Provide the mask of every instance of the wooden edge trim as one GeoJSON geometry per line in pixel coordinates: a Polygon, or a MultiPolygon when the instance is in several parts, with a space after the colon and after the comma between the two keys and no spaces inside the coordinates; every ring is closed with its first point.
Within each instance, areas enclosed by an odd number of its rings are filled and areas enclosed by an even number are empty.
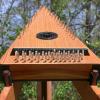
{"type": "Polygon", "coordinates": [[[91,85],[91,87],[94,92],[98,97],[100,100],[100,88],[96,87],[98,86],[91,85]]]}
{"type": "Polygon", "coordinates": [[[15,98],[13,86],[8,86],[10,87],[4,87],[2,91],[1,92],[0,96],[0,100],[15,100],[15,98]]]}
{"type": "MultiPolygon", "coordinates": [[[[82,99],[83,100],[100,100],[98,97],[98,96],[95,92],[94,90],[93,92],[93,88],[95,91],[96,89],[92,87],[91,89],[91,86],[90,86],[88,81],[73,81],[73,84],[77,90],[80,95],[82,99]]],[[[100,92],[96,92],[98,93],[100,94],[100,92]]]]}

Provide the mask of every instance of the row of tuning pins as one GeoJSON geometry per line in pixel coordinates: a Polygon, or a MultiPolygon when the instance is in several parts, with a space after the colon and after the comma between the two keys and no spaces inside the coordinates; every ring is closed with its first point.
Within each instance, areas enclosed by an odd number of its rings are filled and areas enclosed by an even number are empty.
{"type": "Polygon", "coordinates": [[[62,63],[67,62],[81,62],[79,61],[83,60],[84,52],[80,53],[80,52],[78,49],[77,52],[72,51],[74,52],[67,51],[67,53],[64,49],[62,52],[60,50],[56,52],[55,48],[52,52],[50,51],[47,52],[43,51],[41,52],[43,53],[41,53],[37,51],[34,52],[30,51],[29,52],[28,57],[27,54],[25,51],[22,51],[22,55],[20,56],[18,51],[15,52],[15,61],[16,63],[20,61],[23,63],[27,61],[31,63],[34,62],[38,63],[40,62],[47,63],[45,62],[53,63],[59,62],[58,63],[64,62],[62,63]]]}
{"type": "Polygon", "coordinates": [[[28,61],[30,62],[30,63],[34,61],[35,59],[32,58],[36,58],[36,55],[38,55],[37,51],[35,52],[35,57],[34,54],[32,51],[29,51],[29,55],[27,57],[27,53],[24,51],[22,51],[21,57],[18,51],[15,51],[15,59],[14,59],[16,63],[20,62],[24,63],[28,61]]]}

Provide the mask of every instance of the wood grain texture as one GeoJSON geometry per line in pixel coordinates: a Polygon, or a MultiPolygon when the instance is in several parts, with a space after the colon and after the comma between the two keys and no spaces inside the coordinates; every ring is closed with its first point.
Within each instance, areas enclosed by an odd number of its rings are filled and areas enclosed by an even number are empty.
{"type": "MultiPolygon", "coordinates": [[[[75,64],[79,63],[77,64],[100,64],[100,59],[96,57],[96,55],[81,41],[73,34],[72,30],[70,30],[68,26],[64,25],[65,24],[56,17],[58,16],[56,16],[52,13],[45,7],[41,7],[43,8],[40,8],[23,30],[20,34],[12,44],[10,47],[3,56],[0,61],[0,64],[16,64],[14,61],[14,56],[12,56],[10,55],[13,48],[84,48],[88,49],[89,55],[90,56],[85,56],[83,60],[80,62],[75,63],[75,64]],[[58,38],[51,40],[44,40],[36,38],[37,33],[39,33],[40,32],[53,32],[58,34],[58,38]]],[[[22,64],[21,63],[20,60],[17,64],[22,64]]],[[[26,60],[25,64],[29,64],[26,60]]],[[[35,64],[34,62],[31,64],[35,64]]],[[[41,63],[42,62],[38,63],[41,64],[41,63]]],[[[70,62],[69,63],[70,65],[70,62]]]]}
{"type": "Polygon", "coordinates": [[[91,87],[94,92],[98,97],[100,100],[100,88],[96,86],[92,85],[91,87]]]}
{"type": "Polygon", "coordinates": [[[92,67],[92,65],[73,65],[59,64],[61,65],[57,64],[47,64],[49,65],[45,64],[40,65],[42,64],[35,64],[33,65],[20,65],[22,66],[18,65],[19,66],[15,65],[10,66],[10,69],[12,73],[13,79],[14,80],[39,80],[46,79],[50,80],[65,79],[88,79],[90,71],[91,71],[92,67]]]}
{"type": "Polygon", "coordinates": [[[47,81],[47,100],[52,100],[53,95],[52,92],[53,94],[53,89],[52,82],[51,81],[47,81]]]}
{"type": "Polygon", "coordinates": [[[10,87],[4,87],[0,95],[0,100],[15,100],[15,96],[13,86],[8,86],[10,87]]]}
{"type": "Polygon", "coordinates": [[[93,90],[92,91],[90,84],[89,86],[89,82],[85,81],[73,81],[73,83],[80,95],[81,95],[82,99],[83,100],[100,100],[93,90]]]}
{"type": "Polygon", "coordinates": [[[22,91],[21,91],[23,84],[22,86],[22,82],[18,81],[19,82],[14,82],[13,89],[14,87],[15,99],[18,100],[19,100],[21,95],[22,95],[22,91]]]}

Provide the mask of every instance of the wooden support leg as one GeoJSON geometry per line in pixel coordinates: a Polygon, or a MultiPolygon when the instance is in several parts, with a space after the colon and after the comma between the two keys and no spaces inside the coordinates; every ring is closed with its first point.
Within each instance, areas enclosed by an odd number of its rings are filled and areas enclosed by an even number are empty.
{"type": "Polygon", "coordinates": [[[73,81],[73,83],[80,95],[81,95],[82,99],[83,100],[100,100],[96,94],[95,94],[91,88],[91,85],[90,87],[89,82],[85,81],[73,81]]]}
{"type": "Polygon", "coordinates": [[[47,81],[40,81],[42,82],[38,82],[37,85],[37,91],[38,93],[37,100],[47,100],[47,81]]]}
{"type": "Polygon", "coordinates": [[[37,89],[38,94],[37,98],[39,98],[36,100],[52,100],[52,86],[51,81],[40,81],[42,82],[38,82],[37,85],[38,86],[37,89]]]}
{"type": "Polygon", "coordinates": [[[0,95],[0,100],[15,100],[15,98],[13,86],[11,78],[11,74],[9,70],[4,70],[2,74],[5,85],[5,86],[2,91],[0,95]]]}
{"type": "Polygon", "coordinates": [[[42,84],[39,80],[39,82],[37,82],[37,100],[42,100],[42,84]]]}
{"type": "Polygon", "coordinates": [[[99,71],[94,69],[91,73],[92,74],[92,78],[93,78],[90,84],[96,86],[97,84],[97,79],[99,75],[99,71]]]}
{"type": "Polygon", "coordinates": [[[96,86],[94,86],[92,85],[91,87],[94,92],[98,97],[100,100],[100,88],[96,86]]]}
{"type": "Polygon", "coordinates": [[[47,100],[52,100],[52,83],[53,82],[49,81],[47,83],[47,100]]]}
{"type": "Polygon", "coordinates": [[[19,98],[22,92],[21,91],[22,86],[22,82],[14,82],[14,88],[15,96],[16,100],[19,100],[19,98]]]}
{"type": "Polygon", "coordinates": [[[0,95],[0,100],[15,100],[15,98],[13,86],[7,86],[9,87],[4,87],[0,95]]]}
{"type": "Polygon", "coordinates": [[[12,85],[11,74],[9,70],[4,70],[3,73],[3,79],[6,87],[7,86],[11,86],[12,85]]]}

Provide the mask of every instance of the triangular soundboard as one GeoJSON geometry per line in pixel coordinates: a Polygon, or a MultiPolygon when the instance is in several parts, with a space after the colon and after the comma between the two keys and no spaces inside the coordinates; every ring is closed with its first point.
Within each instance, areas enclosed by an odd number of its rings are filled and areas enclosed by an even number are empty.
{"type": "Polygon", "coordinates": [[[60,21],[58,17],[52,13],[45,7],[41,7],[36,13],[20,34],[13,43],[2,58],[0,63],[3,64],[12,64],[35,63],[56,63],[71,64],[76,63],[80,64],[81,63],[85,63],[90,64],[91,62],[95,64],[99,62],[100,61],[83,43],[77,38],[69,28],[68,26],[64,25],[64,23],[60,21]]]}

